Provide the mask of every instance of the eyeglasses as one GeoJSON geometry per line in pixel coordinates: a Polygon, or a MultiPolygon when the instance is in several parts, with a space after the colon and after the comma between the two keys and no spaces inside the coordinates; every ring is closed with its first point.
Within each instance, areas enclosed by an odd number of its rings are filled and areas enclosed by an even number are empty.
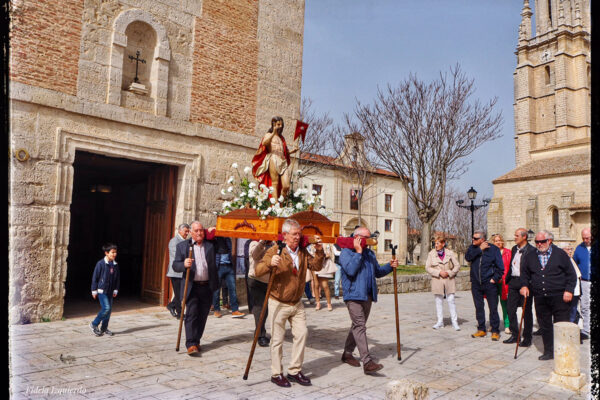
{"type": "Polygon", "coordinates": [[[547,242],[548,240],[549,239],[545,239],[541,240],[535,240],[535,243],[538,244],[542,244],[547,242]]]}

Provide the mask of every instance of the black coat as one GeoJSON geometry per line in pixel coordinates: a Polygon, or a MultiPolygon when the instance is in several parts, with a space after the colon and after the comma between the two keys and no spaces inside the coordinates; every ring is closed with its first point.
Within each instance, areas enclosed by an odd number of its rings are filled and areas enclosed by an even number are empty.
{"type": "MultiPolygon", "coordinates": [[[[218,274],[216,266],[214,245],[210,241],[204,240],[203,243],[207,265],[208,266],[209,282],[210,290],[214,292],[218,289],[218,274]]],[[[188,258],[192,240],[188,239],[179,243],[176,248],[176,254],[173,263],[173,269],[177,272],[185,272],[184,260],[188,258]]],[[[186,299],[191,291],[196,271],[196,263],[194,259],[190,272],[188,288],[187,293],[184,294],[186,299]]],[[[181,284],[181,289],[182,299],[183,297],[185,285],[181,284]]],[[[193,251],[191,258],[195,258],[193,251]]],[[[186,274],[184,273],[183,277],[185,278],[186,274]]]]}
{"type": "Polygon", "coordinates": [[[536,251],[529,251],[524,257],[521,264],[521,282],[531,290],[534,296],[555,296],[562,295],[565,291],[573,293],[576,285],[577,276],[570,259],[566,252],[552,244],[552,252],[544,270],[543,270],[536,251]]]}
{"type": "MultiPolygon", "coordinates": [[[[516,245],[512,247],[511,251],[512,253],[510,266],[508,270],[507,274],[505,278],[505,283],[508,284],[512,278],[512,262],[514,258],[518,251],[519,251],[517,246],[516,245]]],[[[526,254],[532,251],[534,251],[537,249],[535,247],[528,243],[520,250],[522,253],[520,264],[522,269],[522,267],[524,258],[525,258],[526,254]]],[[[522,276],[522,272],[520,272],[520,276],[522,276]]]]}

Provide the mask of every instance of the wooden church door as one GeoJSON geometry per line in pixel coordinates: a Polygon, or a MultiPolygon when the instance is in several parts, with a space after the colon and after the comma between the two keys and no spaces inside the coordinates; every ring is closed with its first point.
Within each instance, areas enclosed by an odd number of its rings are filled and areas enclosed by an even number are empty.
{"type": "Polygon", "coordinates": [[[167,305],[169,294],[169,282],[166,276],[169,259],[168,248],[168,243],[173,234],[175,207],[175,191],[177,172],[177,167],[165,166],[154,170],[148,177],[143,259],[142,288],[141,296],[143,301],[163,305],[167,305]]]}

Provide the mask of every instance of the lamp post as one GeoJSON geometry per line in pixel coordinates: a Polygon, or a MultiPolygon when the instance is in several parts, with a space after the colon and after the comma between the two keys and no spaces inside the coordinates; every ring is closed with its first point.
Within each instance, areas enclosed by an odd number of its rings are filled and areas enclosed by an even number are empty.
{"type": "Polygon", "coordinates": [[[467,192],[468,197],[471,201],[470,205],[463,205],[464,200],[457,200],[456,205],[461,208],[470,209],[471,213],[471,223],[472,233],[471,238],[474,233],[474,211],[477,209],[488,206],[490,199],[483,199],[483,204],[477,205],[473,203],[476,197],[477,193],[472,186],[467,192]]]}

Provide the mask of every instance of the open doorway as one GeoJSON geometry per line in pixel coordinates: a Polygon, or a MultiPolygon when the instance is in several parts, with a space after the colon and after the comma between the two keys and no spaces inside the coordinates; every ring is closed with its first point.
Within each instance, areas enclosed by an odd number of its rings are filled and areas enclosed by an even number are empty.
{"type": "Polygon", "coordinates": [[[121,282],[119,294],[120,303],[139,306],[141,301],[154,305],[163,304],[168,291],[164,275],[167,244],[172,232],[174,210],[175,176],[177,168],[172,166],[112,157],[77,151],[74,163],[74,173],[65,294],[64,317],[76,316],[97,312],[98,304],[91,298],[91,280],[94,266],[104,255],[101,248],[104,243],[111,242],[118,245],[118,261],[121,273],[121,282]]]}

